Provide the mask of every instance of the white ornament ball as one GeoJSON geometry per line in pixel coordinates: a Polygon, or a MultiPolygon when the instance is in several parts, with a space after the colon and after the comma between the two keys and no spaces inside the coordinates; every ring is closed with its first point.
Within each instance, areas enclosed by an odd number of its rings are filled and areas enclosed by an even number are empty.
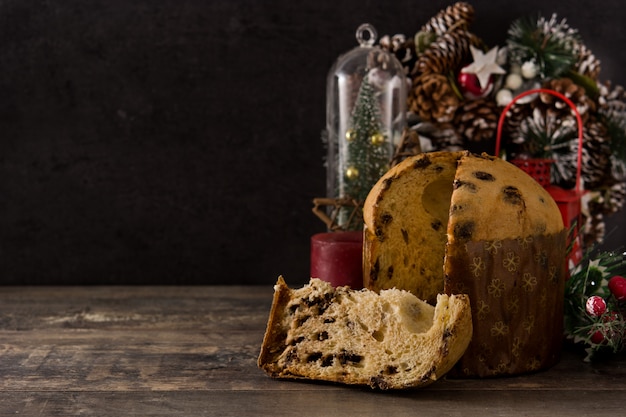
{"type": "Polygon", "coordinates": [[[513,96],[511,91],[507,89],[503,89],[499,90],[495,97],[497,105],[503,107],[507,105],[513,100],[513,96]]]}
{"type": "Polygon", "coordinates": [[[508,89],[515,90],[519,89],[522,85],[523,84],[523,80],[521,76],[520,75],[516,73],[512,73],[507,76],[505,81],[505,85],[508,89]]]}
{"type": "Polygon", "coordinates": [[[532,79],[536,77],[538,71],[537,67],[535,63],[531,61],[526,61],[528,62],[523,63],[521,69],[521,74],[524,78],[528,79],[532,79]]]}

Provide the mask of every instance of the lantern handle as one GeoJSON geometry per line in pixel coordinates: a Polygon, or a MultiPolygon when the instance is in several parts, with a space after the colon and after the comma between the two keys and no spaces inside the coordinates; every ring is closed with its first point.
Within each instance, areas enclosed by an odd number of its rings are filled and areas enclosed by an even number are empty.
{"type": "Polygon", "coordinates": [[[373,25],[367,23],[363,23],[357,28],[356,33],[356,37],[357,41],[361,47],[369,47],[373,46],[377,39],[377,32],[373,25]]]}
{"type": "Polygon", "coordinates": [[[576,191],[580,193],[582,188],[581,184],[582,162],[583,138],[583,127],[582,118],[575,104],[563,94],[553,90],[544,88],[538,88],[529,90],[522,93],[513,98],[513,100],[507,104],[501,113],[497,127],[495,156],[499,156],[500,152],[500,148],[501,138],[504,120],[509,110],[517,100],[532,94],[545,93],[558,97],[562,100],[571,108],[575,115],[578,128],[578,139],[579,143],[577,153],[576,191]]]}

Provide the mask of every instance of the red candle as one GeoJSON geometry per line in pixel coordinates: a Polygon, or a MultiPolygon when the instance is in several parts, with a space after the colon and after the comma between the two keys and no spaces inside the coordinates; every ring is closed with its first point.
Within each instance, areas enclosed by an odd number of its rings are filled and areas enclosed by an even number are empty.
{"type": "Polygon", "coordinates": [[[358,231],[352,231],[346,232],[341,231],[337,232],[320,233],[313,235],[311,239],[311,277],[318,278],[331,283],[334,287],[341,286],[349,286],[354,289],[361,289],[363,285],[362,263],[363,233],[358,231]]]}

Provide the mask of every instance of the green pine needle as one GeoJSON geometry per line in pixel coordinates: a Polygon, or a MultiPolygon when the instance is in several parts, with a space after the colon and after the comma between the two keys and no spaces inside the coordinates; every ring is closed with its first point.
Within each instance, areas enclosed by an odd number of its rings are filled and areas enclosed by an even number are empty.
{"type": "Polygon", "coordinates": [[[554,14],[548,22],[540,16],[536,19],[529,17],[523,17],[513,22],[508,32],[507,44],[513,61],[521,65],[526,62],[535,62],[539,69],[541,78],[559,78],[573,67],[577,60],[576,47],[579,43],[578,32],[570,28],[564,20],[557,22],[554,14]]]}

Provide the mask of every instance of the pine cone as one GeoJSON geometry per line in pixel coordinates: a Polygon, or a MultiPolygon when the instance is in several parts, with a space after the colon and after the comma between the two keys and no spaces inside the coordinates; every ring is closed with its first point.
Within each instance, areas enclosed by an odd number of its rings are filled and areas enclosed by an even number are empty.
{"type": "Polygon", "coordinates": [[[439,74],[426,74],[416,79],[414,83],[408,99],[409,105],[409,110],[419,115],[422,121],[437,121],[443,123],[451,122],[459,105],[460,101],[453,88],[449,82],[446,76],[439,74]]]}
{"type": "Polygon", "coordinates": [[[624,208],[626,199],[626,183],[620,182],[610,187],[607,191],[606,203],[604,205],[604,214],[609,215],[616,213],[620,211],[624,208]]]}
{"type": "MultiPolygon", "coordinates": [[[[502,141],[511,144],[522,142],[521,135],[521,123],[532,115],[532,106],[528,102],[521,103],[518,101],[513,104],[509,109],[505,118],[502,131],[502,141]]],[[[508,147],[507,152],[514,154],[517,153],[514,147],[508,147]]]]}
{"type": "Polygon", "coordinates": [[[391,53],[396,57],[403,67],[406,74],[408,74],[414,66],[417,59],[415,48],[415,43],[413,39],[407,39],[403,34],[397,34],[392,37],[388,35],[382,37],[379,42],[381,48],[391,53]]]}
{"type": "Polygon", "coordinates": [[[483,142],[494,138],[499,116],[499,112],[496,104],[492,99],[483,98],[481,99],[466,101],[458,110],[455,117],[454,122],[461,137],[465,140],[472,142],[483,142]]]}
{"type": "Polygon", "coordinates": [[[575,70],[579,73],[592,79],[593,80],[597,81],[598,79],[601,68],[601,63],[599,59],[595,57],[591,51],[584,44],[580,44],[578,52],[578,59],[575,65],[575,70]]]}
{"type": "Polygon", "coordinates": [[[408,157],[416,155],[422,152],[421,148],[421,144],[419,135],[417,131],[413,129],[405,128],[402,135],[401,140],[396,149],[390,165],[393,167],[408,157]]]}
{"type": "Polygon", "coordinates": [[[463,140],[459,135],[454,125],[450,123],[426,122],[420,122],[415,128],[419,135],[425,139],[425,145],[422,149],[423,152],[440,151],[456,151],[465,149],[463,140]],[[427,144],[429,140],[431,144],[427,144]]]}
{"type": "Polygon", "coordinates": [[[593,189],[599,188],[606,185],[611,185],[616,182],[611,179],[611,154],[610,137],[605,126],[594,118],[585,125],[584,133],[582,171],[582,175],[584,182],[586,188],[593,189]]]}
{"type": "Polygon", "coordinates": [[[417,76],[424,74],[447,74],[452,71],[455,73],[471,54],[470,45],[479,46],[481,41],[477,36],[467,31],[457,31],[446,33],[437,38],[418,58],[410,75],[417,76]]]}
{"type": "Polygon", "coordinates": [[[624,208],[624,203],[626,200],[626,183],[621,182],[610,187],[591,192],[590,197],[586,206],[583,210],[585,214],[583,233],[583,238],[584,246],[591,247],[596,244],[602,243],[605,235],[605,225],[604,221],[605,217],[618,212],[624,208]]]}
{"type": "Polygon", "coordinates": [[[593,200],[588,203],[585,215],[583,217],[582,234],[583,247],[593,247],[603,242],[606,229],[604,218],[605,216],[601,213],[602,205],[598,200],[593,200]]]}
{"type": "MultiPolygon", "coordinates": [[[[551,89],[562,94],[570,100],[576,107],[582,119],[583,123],[585,123],[590,113],[596,111],[596,105],[594,101],[587,96],[584,88],[575,83],[569,78],[560,78],[558,79],[551,79],[543,84],[543,88],[551,89]]],[[[571,115],[572,111],[568,104],[559,98],[551,94],[545,93],[539,93],[539,100],[534,100],[533,104],[537,106],[542,106],[546,108],[550,108],[554,110],[563,117],[567,117],[571,115]]]]}
{"type": "Polygon", "coordinates": [[[452,30],[456,30],[458,28],[466,29],[470,25],[474,18],[474,8],[470,4],[463,2],[458,2],[440,11],[440,12],[431,18],[427,23],[422,26],[421,31],[426,32],[432,32],[440,36],[452,30]]]}
{"type": "Polygon", "coordinates": [[[599,111],[607,117],[626,118],[626,92],[622,86],[617,86],[613,87],[609,82],[607,82],[600,86],[599,111]]]}

